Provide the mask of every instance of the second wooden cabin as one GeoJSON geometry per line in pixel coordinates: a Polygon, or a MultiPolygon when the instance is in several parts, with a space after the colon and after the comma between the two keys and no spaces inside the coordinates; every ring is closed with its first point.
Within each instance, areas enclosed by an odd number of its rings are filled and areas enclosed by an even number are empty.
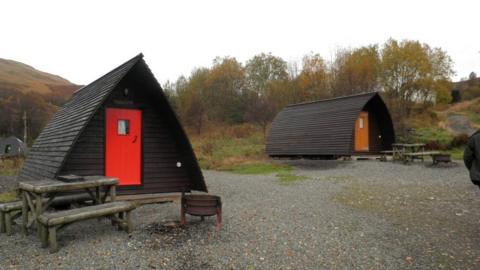
{"type": "Polygon", "coordinates": [[[267,139],[266,152],[270,157],[285,157],[330,158],[342,156],[378,154],[382,151],[390,149],[395,140],[394,128],[388,109],[377,92],[363,94],[291,105],[282,110],[276,117],[273,122],[267,139]]]}

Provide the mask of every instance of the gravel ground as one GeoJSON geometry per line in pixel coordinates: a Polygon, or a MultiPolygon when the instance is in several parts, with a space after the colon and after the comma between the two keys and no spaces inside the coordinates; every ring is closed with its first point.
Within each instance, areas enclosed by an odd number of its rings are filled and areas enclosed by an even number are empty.
{"type": "Polygon", "coordinates": [[[59,234],[60,251],[52,255],[40,248],[39,241],[32,235],[27,236],[17,233],[10,237],[0,234],[0,269],[43,269],[47,268],[84,269],[262,269],[480,269],[480,214],[476,207],[480,204],[480,190],[470,183],[466,172],[461,165],[436,168],[420,165],[407,165],[368,161],[300,161],[287,162],[295,166],[295,173],[309,178],[288,184],[281,184],[275,175],[261,176],[249,176],[210,171],[203,172],[211,193],[221,195],[224,203],[224,225],[220,233],[214,229],[214,218],[207,218],[205,223],[194,217],[189,218],[187,227],[174,226],[179,217],[179,206],[172,203],[144,206],[135,210],[136,230],[131,234],[113,230],[108,221],[91,221],[73,224],[59,234]]]}
{"type": "Polygon", "coordinates": [[[16,182],[16,176],[1,176],[0,174],[0,193],[13,190],[15,188],[16,182]]]}

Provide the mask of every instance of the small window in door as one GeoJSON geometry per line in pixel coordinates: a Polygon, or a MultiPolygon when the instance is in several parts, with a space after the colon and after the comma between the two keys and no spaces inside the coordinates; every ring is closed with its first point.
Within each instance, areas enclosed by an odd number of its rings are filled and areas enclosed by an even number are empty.
{"type": "Polygon", "coordinates": [[[11,152],[12,146],[8,144],[8,145],[5,146],[4,153],[7,154],[11,152]]]}
{"type": "Polygon", "coordinates": [[[363,118],[359,118],[359,128],[362,129],[364,128],[364,119],[363,118]]]}
{"type": "Polygon", "coordinates": [[[128,135],[129,133],[129,120],[118,120],[118,124],[117,133],[119,135],[128,135]]]}

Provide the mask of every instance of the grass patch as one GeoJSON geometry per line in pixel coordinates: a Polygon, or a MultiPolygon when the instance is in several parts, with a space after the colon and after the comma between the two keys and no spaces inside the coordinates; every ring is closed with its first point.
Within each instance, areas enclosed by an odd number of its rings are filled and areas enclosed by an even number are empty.
{"type": "Polygon", "coordinates": [[[262,174],[281,173],[285,173],[292,170],[292,168],[286,165],[275,164],[267,163],[258,163],[254,164],[241,164],[233,166],[228,170],[234,173],[241,174],[262,174]]]}
{"type": "Polygon", "coordinates": [[[14,201],[18,200],[17,193],[16,191],[12,191],[8,192],[0,193],[0,201],[1,203],[14,201]]]}
{"type": "Polygon", "coordinates": [[[457,160],[462,160],[463,158],[464,148],[457,148],[450,150],[448,153],[451,155],[452,159],[457,160]]]}
{"type": "Polygon", "coordinates": [[[274,168],[269,168],[269,166],[275,167],[275,165],[266,165],[268,162],[268,158],[265,153],[265,140],[262,131],[256,127],[248,124],[233,126],[227,126],[215,125],[205,131],[200,135],[190,132],[189,135],[196,155],[202,169],[232,171],[241,173],[245,171],[245,173],[259,171],[277,170],[274,168]]]}
{"type": "Polygon", "coordinates": [[[298,175],[293,174],[289,172],[281,172],[283,173],[279,173],[276,175],[279,180],[281,184],[290,184],[299,181],[309,179],[309,177],[298,175]]]}

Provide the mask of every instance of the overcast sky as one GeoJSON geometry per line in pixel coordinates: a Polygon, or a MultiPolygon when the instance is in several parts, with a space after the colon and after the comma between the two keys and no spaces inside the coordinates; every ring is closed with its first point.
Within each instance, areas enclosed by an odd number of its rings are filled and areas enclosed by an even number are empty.
{"type": "Polygon", "coordinates": [[[329,61],[337,47],[353,47],[384,42],[391,37],[397,39],[415,39],[446,50],[452,58],[457,75],[452,79],[466,77],[472,70],[480,75],[480,1],[412,1],[408,0],[388,1],[348,1],[344,0],[318,1],[293,0],[289,1],[226,1],[138,1],[28,1],[13,0],[0,2],[0,58],[13,59],[33,66],[38,69],[59,75],[77,84],[87,84],[142,51],[147,63],[161,84],[168,80],[174,81],[182,74],[188,76],[194,67],[210,66],[215,56],[233,56],[242,62],[261,52],[270,52],[288,61],[299,61],[304,54],[311,52],[319,53],[329,61]]]}

